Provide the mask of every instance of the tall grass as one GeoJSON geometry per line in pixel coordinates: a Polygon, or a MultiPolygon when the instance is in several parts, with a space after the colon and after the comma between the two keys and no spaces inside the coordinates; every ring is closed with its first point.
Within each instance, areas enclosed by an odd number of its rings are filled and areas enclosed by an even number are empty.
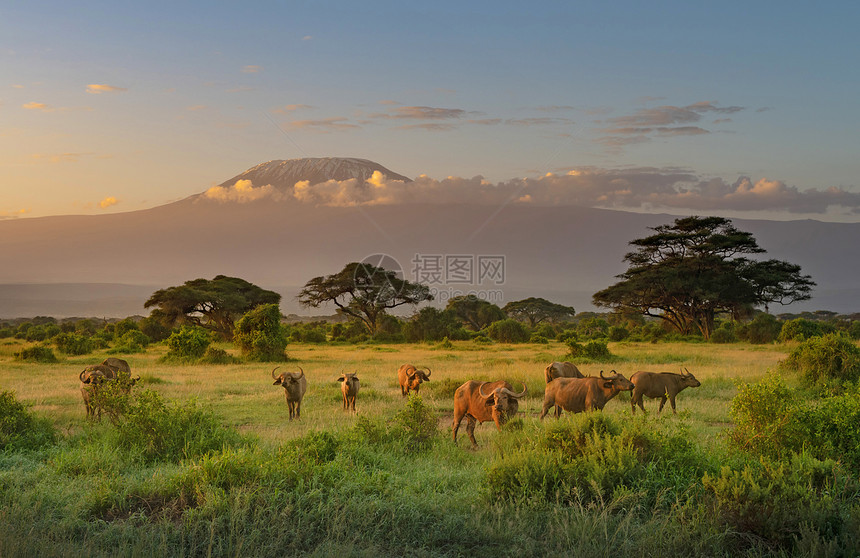
{"type": "Polygon", "coordinates": [[[784,493],[795,495],[792,506],[816,513],[784,533],[768,526],[752,529],[736,519],[768,502],[732,496],[752,493],[756,485],[776,478],[779,462],[769,469],[726,445],[724,432],[732,426],[727,408],[736,392],[735,381],[756,382],[786,354],[777,349],[753,350],[752,346],[693,345],[613,343],[610,350],[626,359],[623,363],[592,363],[579,366],[587,375],[614,368],[628,376],[640,368],[686,365],[704,384],[678,395],[679,415],[629,415],[629,399],[616,398],[603,412],[538,421],[545,364],[564,357],[565,344],[489,345],[473,351],[473,342],[453,342],[449,350],[422,345],[368,346],[289,345],[290,358],[304,369],[309,383],[300,420],[289,422],[282,389],[272,385],[269,364],[173,365],[157,362],[166,349],[158,345],[133,358],[132,368],[145,384],[137,410],[125,424],[86,423],[76,379],[82,364],[103,360],[101,353],[49,365],[22,363],[0,354],[0,388],[11,389],[37,416],[50,418],[60,435],[52,444],[0,455],[0,556],[331,556],[459,556],[489,554],[505,556],[594,555],[762,556],[805,552],[820,555],[854,555],[860,550],[853,535],[860,526],[855,485],[833,464],[806,456],[804,474],[785,481],[784,493]],[[529,391],[518,415],[499,433],[490,422],[476,428],[477,452],[450,443],[453,389],[472,378],[524,381],[529,391]],[[417,396],[403,398],[395,380],[397,368],[407,361],[434,371],[417,396]],[[355,414],[342,411],[337,377],[342,370],[357,371],[362,381],[355,414]],[[747,477],[732,476],[732,471],[746,471],[747,477]]]}

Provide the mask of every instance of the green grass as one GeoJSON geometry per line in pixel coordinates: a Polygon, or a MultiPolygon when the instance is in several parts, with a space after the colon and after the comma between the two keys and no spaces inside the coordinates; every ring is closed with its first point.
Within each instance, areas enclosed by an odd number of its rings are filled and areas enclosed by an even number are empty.
{"type": "Polygon", "coordinates": [[[301,419],[290,422],[283,388],[272,385],[271,364],[170,365],[157,362],[167,349],[158,345],[129,358],[134,375],[141,374],[140,388],[151,389],[168,402],[196,401],[225,427],[238,433],[220,450],[182,460],[156,458],[154,462],[117,446],[117,431],[109,422],[87,424],[77,378],[82,366],[104,360],[104,351],[47,365],[16,362],[11,356],[22,343],[0,347],[0,389],[13,391],[36,415],[48,418],[60,435],[57,444],[31,452],[0,453],[0,556],[332,556],[462,556],[484,554],[506,556],[593,555],[764,556],[787,554],[852,555],[859,549],[848,534],[860,526],[851,496],[832,495],[842,515],[830,532],[803,531],[790,543],[776,543],[723,522],[717,503],[700,482],[704,470],[717,475],[721,465],[746,462],[727,451],[724,433],[732,426],[728,410],[738,382],[756,382],[788,355],[782,346],[610,343],[609,350],[623,361],[579,365],[585,375],[613,369],[629,377],[637,370],[672,371],[686,366],[703,384],[678,395],[678,415],[657,412],[658,400],[646,400],[647,415],[632,417],[627,393],[608,403],[601,416],[618,430],[618,442],[597,441],[582,454],[553,454],[548,440],[562,440],[589,418],[585,414],[538,420],[544,388],[543,369],[552,360],[564,360],[566,344],[480,345],[465,340],[441,351],[434,345],[288,345],[289,360],[281,369],[304,369],[308,382],[301,419]],[[479,449],[471,451],[462,425],[457,446],[450,442],[454,389],[469,379],[509,380],[517,390],[523,381],[529,392],[516,419],[499,433],[489,422],[476,428],[479,449]],[[565,467],[613,471],[623,480],[605,486],[598,498],[578,499],[564,476],[556,480],[567,496],[529,491],[500,499],[490,471],[506,475],[511,490],[541,482],[534,474],[550,457],[574,460],[565,467]],[[412,452],[404,442],[395,417],[407,406],[396,380],[397,367],[408,362],[434,370],[419,394],[439,426],[430,449],[412,452]],[[356,371],[362,383],[354,413],[342,411],[339,374],[356,371]],[[635,444],[621,453],[626,435],[635,444]]]}

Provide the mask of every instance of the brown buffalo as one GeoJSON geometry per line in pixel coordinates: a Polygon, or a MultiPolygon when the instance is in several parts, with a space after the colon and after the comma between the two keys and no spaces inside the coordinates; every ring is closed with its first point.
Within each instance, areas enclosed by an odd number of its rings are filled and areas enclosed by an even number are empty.
{"type": "Polygon", "coordinates": [[[583,378],[585,377],[574,364],[567,362],[551,362],[545,369],[545,380],[547,384],[557,377],[575,378],[583,378]]]}
{"type": "Polygon", "coordinates": [[[410,364],[403,364],[398,371],[398,380],[401,390],[402,396],[407,396],[410,391],[418,392],[422,381],[428,381],[432,371],[428,367],[426,373],[410,364]]]}
{"type": "Polygon", "coordinates": [[[116,375],[113,369],[105,365],[90,365],[80,372],[79,376],[81,393],[85,406],[87,418],[92,419],[96,418],[101,419],[101,406],[97,404],[97,393],[101,386],[107,381],[114,380],[116,375]]]}
{"type": "Polygon", "coordinates": [[[684,367],[685,373],[678,374],[665,372],[657,373],[642,371],[637,372],[632,375],[631,380],[635,386],[631,400],[631,407],[634,415],[637,403],[644,413],[643,396],[651,398],[661,398],[658,413],[660,413],[668,397],[674,415],[676,412],[675,398],[679,392],[688,387],[698,387],[702,384],[684,367]]]}
{"type": "Polygon", "coordinates": [[[569,412],[576,413],[593,410],[602,410],[606,403],[614,397],[621,391],[629,391],[634,389],[634,384],[613,370],[611,376],[606,377],[601,370],[599,379],[595,377],[577,378],[557,378],[548,383],[545,390],[545,396],[540,419],[544,418],[550,408],[555,407],[555,414],[557,418],[561,416],[561,408],[569,412]]]}
{"type": "Polygon", "coordinates": [[[293,421],[293,418],[300,418],[300,412],[301,402],[307,388],[307,381],[303,369],[299,367],[300,373],[283,372],[276,377],[274,373],[279,367],[275,367],[270,374],[274,380],[273,385],[281,385],[284,389],[285,396],[289,411],[289,420],[293,421]]]}
{"type": "Polygon", "coordinates": [[[466,416],[467,422],[466,430],[474,448],[478,447],[474,435],[475,424],[491,421],[495,422],[498,429],[518,412],[518,401],[527,394],[527,388],[523,383],[523,391],[519,393],[512,392],[512,385],[505,381],[488,382],[468,381],[456,389],[454,396],[454,416],[452,430],[453,440],[456,444],[458,430],[462,419],[466,416]]]}
{"type": "Polygon", "coordinates": [[[355,413],[355,400],[360,387],[359,378],[355,375],[358,373],[343,373],[337,380],[342,383],[341,387],[343,398],[343,409],[346,410],[351,409],[355,413]]]}
{"type": "Polygon", "coordinates": [[[115,372],[116,380],[126,394],[130,392],[131,388],[141,379],[139,375],[135,378],[131,378],[131,370],[128,361],[114,357],[109,357],[100,364],[109,367],[115,372]]]}

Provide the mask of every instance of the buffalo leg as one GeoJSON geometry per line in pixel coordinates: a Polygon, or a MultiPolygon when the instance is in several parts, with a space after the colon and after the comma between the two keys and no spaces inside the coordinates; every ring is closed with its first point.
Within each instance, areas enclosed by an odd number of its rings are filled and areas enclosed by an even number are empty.
{"type": "Polygon", "coordinates": [[[660,404],[659,407],[658,412],[659,414],[662,410],[667,400],[667,396],[664,394],[661,398],[660,404]]]}
{"type": "Polygon", "coordinates": [[[675,397],[674,396],[670,396],[670,398],[669,398],[673,414],[677,414],[676,411],[675,401],[675,397]]]}
{"type": "Polygon", "coordinates": [[[456,445],[456,439],[460,424],[462,420],[463,416],[457,417],[455,413],[452,428],[452,435],[453,441],[456,445]]]}
{"type": "Polygon", "coordinates": [[[470,416],[467,416],[467,424],[466,428],[467,432],[472,444],[473,449],[478,447],[474,434],[474,431],[477,423],[476,419],[470,416]]]}
{"type": "Polygon", "coordinates": [[[545,417],[549,410],[549,409],[554,406],[549,402],[545,402],[543,406],[542,411],[539,417],[541,421],[545,417]]]}

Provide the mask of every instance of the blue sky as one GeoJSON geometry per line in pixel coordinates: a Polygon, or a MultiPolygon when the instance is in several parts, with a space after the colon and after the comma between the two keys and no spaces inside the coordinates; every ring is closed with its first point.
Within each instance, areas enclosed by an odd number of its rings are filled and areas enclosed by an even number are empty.
{"type": "Polygon", "coordinates": [[[155,206],[202,191],[265,160],[333,156],[366,157],[406,176],[484,178],[492,184],[554,174],[553,188],[579,189],[582,174],[601,178],[588,183],[591,188],[614,188],[624,196],[560,196],[568,202],[638,210],[851,221],[860,221],[860,109],[860,44],[856,32],[860,11],[858,3],[730,2],[543,2],[536,5],[507,2],[405,4],[401,2],[251,2],[232,4],[153,2],[149,3],[12,1],[0,5],[0,218],[127,211],[155,206]]]}

